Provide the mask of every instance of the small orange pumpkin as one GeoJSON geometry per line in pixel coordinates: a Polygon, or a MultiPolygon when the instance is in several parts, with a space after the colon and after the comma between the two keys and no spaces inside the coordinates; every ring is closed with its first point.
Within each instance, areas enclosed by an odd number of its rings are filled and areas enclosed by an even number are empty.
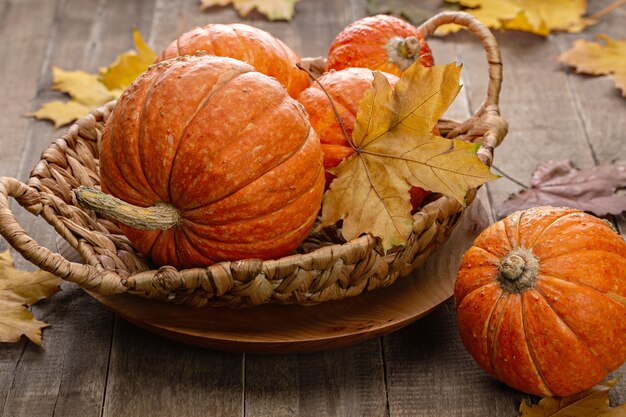
{"type": "Polygon", "coordinates": [[[319,141],[309,122],[304,108],[275,80],[254,70],[252,66],[234,59],[210,56],[176,58],[153,65],[123,93],[105,126],[100,157],[101,189],[126,202],[141,207],[155,209],[148,216],[113,217],[122,222],[121,228],[136,248],[159,265],[182,267],[206,266],[218,261],[251,258],[277,258],[289,253],[307,236],[319,210],[324,186],[322,156],[319,141]]]}
{"type": "Polygon", "coordinates": [[[566,208],[539,207],[514,213],[483,231],[463,257],[454,291],[457,308],[458,325],[462,341],[477,363],[494,377],[519,390],[540,396],[568,396],[593,386],[626,360],[626,241],[602,220],[574,209],[566,208]]]}
{"type": "Polygon", "coordinates": [[[244,24],[211,24],[201,27],[197,27],[183,34],[169,45],[157,58],[157,62],[185,55],[195,55],[199,50],[211,55],[229,57],[241,60],[255,67],[257,71],[277,79],[288,91],[291,96],[295,98],[299,93],[310,85],[309,76],[303,71],[298,69],[296,64],[301,63],[300,58],[286,45],[282,41],[263,30],[244,24]]]}
{"type": "MultiPolygon", "coordinates": [[[[373,77],[372,70],[364,68],[348,68],[338,71],[330,71],[321,76],[318,81],[299,95],[298,99],[304,106],[309,114],[311,125],[317,133],[320,139],[324,158],[324,168],[329,169],[335,167],[343,160],[355,152],[345,136],[352,137],[355,122],[359,104],[368,89],[372,87],[373,77]],[[331,100],[335,106],[346,132],[344,133],[331,104],[331,100]],[[326,94],[322,89],[319,84],[324,87],[326,94]]],[[[412,187],[410,191],[412,206],[418,208],[429,192],[418,187],[412,187]]],[[[382,72],[392,86],[398,81],[398,77],[382,72]]],[[[326,171],[326,184],[328,188],[334,176],[326,171]]]]}
{"type": "Polygon", "coordinates": [[[381,14],[360,19],[347,26],[335,39],[332,43],[328,55],[327,69],[339,70],[350,67],[363,67],[398,75],[418,59],[424,67],[429,67],[434,65],[432,53],[427,43],[415,27],[401,19],[388,15],[381,14]]]}

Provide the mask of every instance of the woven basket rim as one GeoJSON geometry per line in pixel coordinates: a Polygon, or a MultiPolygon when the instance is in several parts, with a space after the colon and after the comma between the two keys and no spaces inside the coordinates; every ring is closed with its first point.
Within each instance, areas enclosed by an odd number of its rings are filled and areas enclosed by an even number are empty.
{"type": "MultiPolygon", "coordinates": [[[[193,305],[256,305],[268,302],[310,304],[353,296],[363,291],[390,285],[399,277],[407,274],[427,257],[449,234],[463,212],[463,207],[450,197],[442,195],[415,212],[413,232],[406,246],[385,255],[375,237],[367,234],[345,243],[325,245],[306,253],[289,255],[279,259],[263,261],[256,259],[220,262],[207,267],[178,270],[168,265],[152,271],[129,253],[134,250],[123,237],[103,234],[105,220],[77,206],[72,197],[72,187],[68,183],[88,183],[98,180],[90,177],[97,169],[98,159],[79,158],[86,148],[97,146],[102,125],[115,106],[114,100],[77,121],[42,154],[42,159],[33,171],[27,185],[13,178],[0,177],[0,230],[9,243],[28,260],[41,268],[103,295],[129,292],[142,296],[193,305]],[[81,256],[83,263],[71,263],[37,244],[18,224],[8,205],[8,197],[12,197],[33,214],[43,217],[81,256]],[[51,163],[63,169],[51,170],[51,163]]],[[[494,151],[507,133],[506,122],[499,115],[498,100],[502,75],[500,54],[492,33],[478,20],[464,12],[444,12],[433,17],[417,29],[426,38],[439,26],[446,23],[459,23],[479,37],[485,48],[489,65],[489,82],[486,100],[471,118],[462,123],[441,119],[439,126],[447,137],[481,143],[478,153],[479,158],[490,167],[494,151]]],[[[468,204],[472,201],[476,192],[474,188],[468,195],[468,204]]],[[[89,149],[95,155],[98,149],[89,149]]]]}

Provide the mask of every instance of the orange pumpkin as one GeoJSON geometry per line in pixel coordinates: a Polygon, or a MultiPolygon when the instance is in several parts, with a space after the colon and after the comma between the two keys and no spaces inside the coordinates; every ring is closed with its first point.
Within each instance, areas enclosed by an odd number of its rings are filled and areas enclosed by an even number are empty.
{"type": "MultiPolygon", "coordinates": [[[[319,136],[324,156],[324,168],[329,169],[335,167],[343,160],[355,152],[346,138],[346,134],[351,137],[353,131],[359,104],[365,93],[372,86],[373,75],[371,70],[363,68],[347,68],[343,70],[327,72],[317,80],[323,86],[330,98],[326,94],[319,85],[315,83],[299,95],[298,99],[305,107],[309,115],[311,124],[319,136]],[[331,104],[331,99],[334,104],[347,133],[344,133],[331,104]]],[[[411,201],[414,208],[418,207],[429,192],[415,186],[411,190],[411,201]]],[[[393,87],[399,78],[391,74],[383,73],[393,87]]],[[[328,187],[334,176],[327,171],[326,176],[326,183],[328,187]]]]}
{"type": "Polygon", "coordinates": [[[328,69],[339,70],[350,67],[363,67],[398,75],[418,59],[424,67],[432,67],[434,63],[430,48],[414,26],[396,17],[383,14],[360,19],[347,26],[335,39],[332,43],[328,55],[328,69]]]}
{"type": "Polygon", "coordinates": [[[626,241],[602,220],[574,209],[566,208],[538,207],[513,214],[484,230],[463,257],[454,291],[461,339],[478,364],[494,377],[521,391],[542,396],[568,396],[593,386],[626,360],[626,241]]]}
{"type": "Polygon", "coordinates": [[[156,209],[154,217],[172,219],[156,226],[151,218],[137,219],[144,223],[120,226],[136,248],[159,265],[182,267],[205,266],[218,261],[251,258],[276,258],[289,253],[307,236],[320,207],[324,184],[322,157],[319,141],[310,125],[305,111],[276,80],[255,71],[250,65],[234,59],[210,56],[177,58],[155,64],[124,92],[107,122],[103,135],[100,168],[102,190],[131,204],[156,209]],[[139,230],[152,226],[165,230],[139,230]]]}
{"type": "Polygon", "coordinates": [[[295,98],[299,93],[310,85],[309,77],[305,72],[297,68],[296,64],[301,62],[300,58],[284,43],[267,32],[257,28],[243,24],[211,24],[201,27],[197,27],[190,31],[183,34],[169,45],[158,57],[157,62],[183,55],[193,55],[200,50],[212,55],[229,57],[241,60],[253,66],[260,72],[277,79],[288,91],[291,96],[295,98]]]}

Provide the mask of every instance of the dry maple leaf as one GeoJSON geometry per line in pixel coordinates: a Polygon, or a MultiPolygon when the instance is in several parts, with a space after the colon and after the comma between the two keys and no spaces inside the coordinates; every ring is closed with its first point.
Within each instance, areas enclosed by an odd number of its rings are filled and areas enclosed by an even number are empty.
{"type": "Polygon", "coordinates": [[[609,405],[609,389],[614,386],[617,380],[611,380],[593,387],[580,393],[567,397],[560,398],[556,397],[552,398],[547,397],[540,400],[538,404],[534,405],[529,405],[524,401],[519,405],[520,417],[622,417],[626,416],[626,404],[622,404],[616,408],[609,405]]]}
{"type": "MultiPolygon", "coordinates": [[[[542,0],[445,0],[450,3],[456,3],[469,9],[464,10],[473,15],[489,27],[496,29],[510,29],[531,32],[545,37],[552,31],[580,32],[586,26],[593,22],[582,17],[586,10],[586,0],[552,0],[548,1],[542,0]]],[[[442,35],[460,30],[460,25],[445,25],[437,30],[437,34],[442,35]]]]}
{"type": "Polygon", "coordinates": [[[108,90],[124,89],[128,86],[152,64],[156,61],[157,57],[156,53],[145,43],[138,30],[134,28],[133,33],[133,38],[136,51],[128,51],[117,56],[116,60],[108,67],[101,70],[100,80],[108,90]]]}
{"type": "Polygon", "coordinates": [[[258,12],[264,15],[270,20],[292,20],[295,10],[295,5],[299,0],[200,0],[200,6],[202,10],[215,6],[224,6],[232,4],[233,6],[242,17],[247,17],[252,10],[256,8],[258,12]]]}
{"type": "Polygon", "coordinates": [[[423,1],[418,4],[418,2],[408,2],[405,0],[367,0],[366,12],[370,15],[385,14],[389,14],[406,19],[415,25],[418,25],[437,13],[438,7],[430,7],[432,8],[423,7],[423,1]]]}
{"type": "Polygon", "coordinates": [[[51,296],[59,290],[61,279],[49,273],[40,270],[33,272],[15,270],[9,250],[0,254],[0,342],[17,342],[23,334],[38,345],[42,345],[41,329],[48,325],[36,320],[27,308],[42,299],[51,296]]]}
{"type": "Polygon", "coordinates": [[[80,71],[66,71],[56,67],[52,67],[53,81],[51,88],[68,94],[72,99],[66,102],[56,100],[45,103],[36,112],[25,114],[40,119],[51,120],[57,128],[84,116],[93,108],[104,104],[119,97],[122,91],[156,59],[156,55],[145,43],[136,28],[133,33],[136,48],[138,52],[130,51],[120,54],[112,65],[100,70],[100,76],[80,71]]]}
{"type": "Polygon", "coordinates": [[[606,41],[604,45],[598,43],[587,41],[582,39],[575,41],[572,48],[560,55],[559,60],[564,63],[575,68],[576,72],[593,75],[604,75],[611,74],[617,87],[622,90],[622,96],[626,97],[626,40],[617,40],[601,33],[597,38],[606,41]]]}
{"type": "Polygon", "coordinates": [[[324,198],[322,213],[322,226],[329,225],[343,219],[343,237],[349,241],[364,232],[381,238],[385,250],[405,243],[412,229],[413,219],[411,212],[409,189],[414,186],[451,196],[463,203],[468,190],[495,178],[476,155],[478,145],[432,136],[431,130],[458,93],[461,68],[453,64],[426,68],[418,63],[406,70],[392,89],[387,80],[380,72],[374,72],[373,84],[360,103],[351,141],[356,152],[331,171],[336,176],[324,198]]]}
{"type": "Polygon", "coordinates": [[[503,204],[498,211],[498,217],[502,218],[513,212],[533,207],[547,205],[572,207],[601,216],[609,214],[617,215],[626,210],[626,195],[617,195],[616,191],[621,188],[626,188],[626,167],[611,165],[601,166],[579,171],[570,161],[552,161],[552,160],[538,166],[531,178],[530,187],[510,196],[503,204]]]}

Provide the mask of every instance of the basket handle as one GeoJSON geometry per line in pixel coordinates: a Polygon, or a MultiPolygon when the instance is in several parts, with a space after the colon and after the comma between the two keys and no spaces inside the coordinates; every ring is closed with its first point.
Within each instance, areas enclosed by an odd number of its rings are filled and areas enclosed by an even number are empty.
{"type": "Polygon", "coordinates": [[[6,177],[0,177],[0,234],[7,240],[9,244],[25,258],[40,268],[70,282],[74,282],[85,288],[94,289],[103,294],[114,294],[124,292],[128,289],[122,285],[122,279],[117,273],[93,266],[72,262],[42,246],[27,234],[17,221],[9,205],[9,197],[13,197],[18,203],[33,215],[42,217],[58,232],[66,229],[62,222],[51,207],[43,202],[41,194],[34,188],[14,178],[6,177]]]}
{"type": "Polygon", "coordinates": [[[437,14],[423,23],[418,28],[418,32],[425,38],[433,34],[438,27],[445,24],[457,24],[462,26],[478,37],[481,41],[485,50],[489,67],[489,81],[486,100],[474,114],[480,114],[486,108],[490,106],[498,106],[502,80],[502,64],[501,55],[494,35],[483,23],[469,13],[457,11],[448,11],[437,14]]]}

